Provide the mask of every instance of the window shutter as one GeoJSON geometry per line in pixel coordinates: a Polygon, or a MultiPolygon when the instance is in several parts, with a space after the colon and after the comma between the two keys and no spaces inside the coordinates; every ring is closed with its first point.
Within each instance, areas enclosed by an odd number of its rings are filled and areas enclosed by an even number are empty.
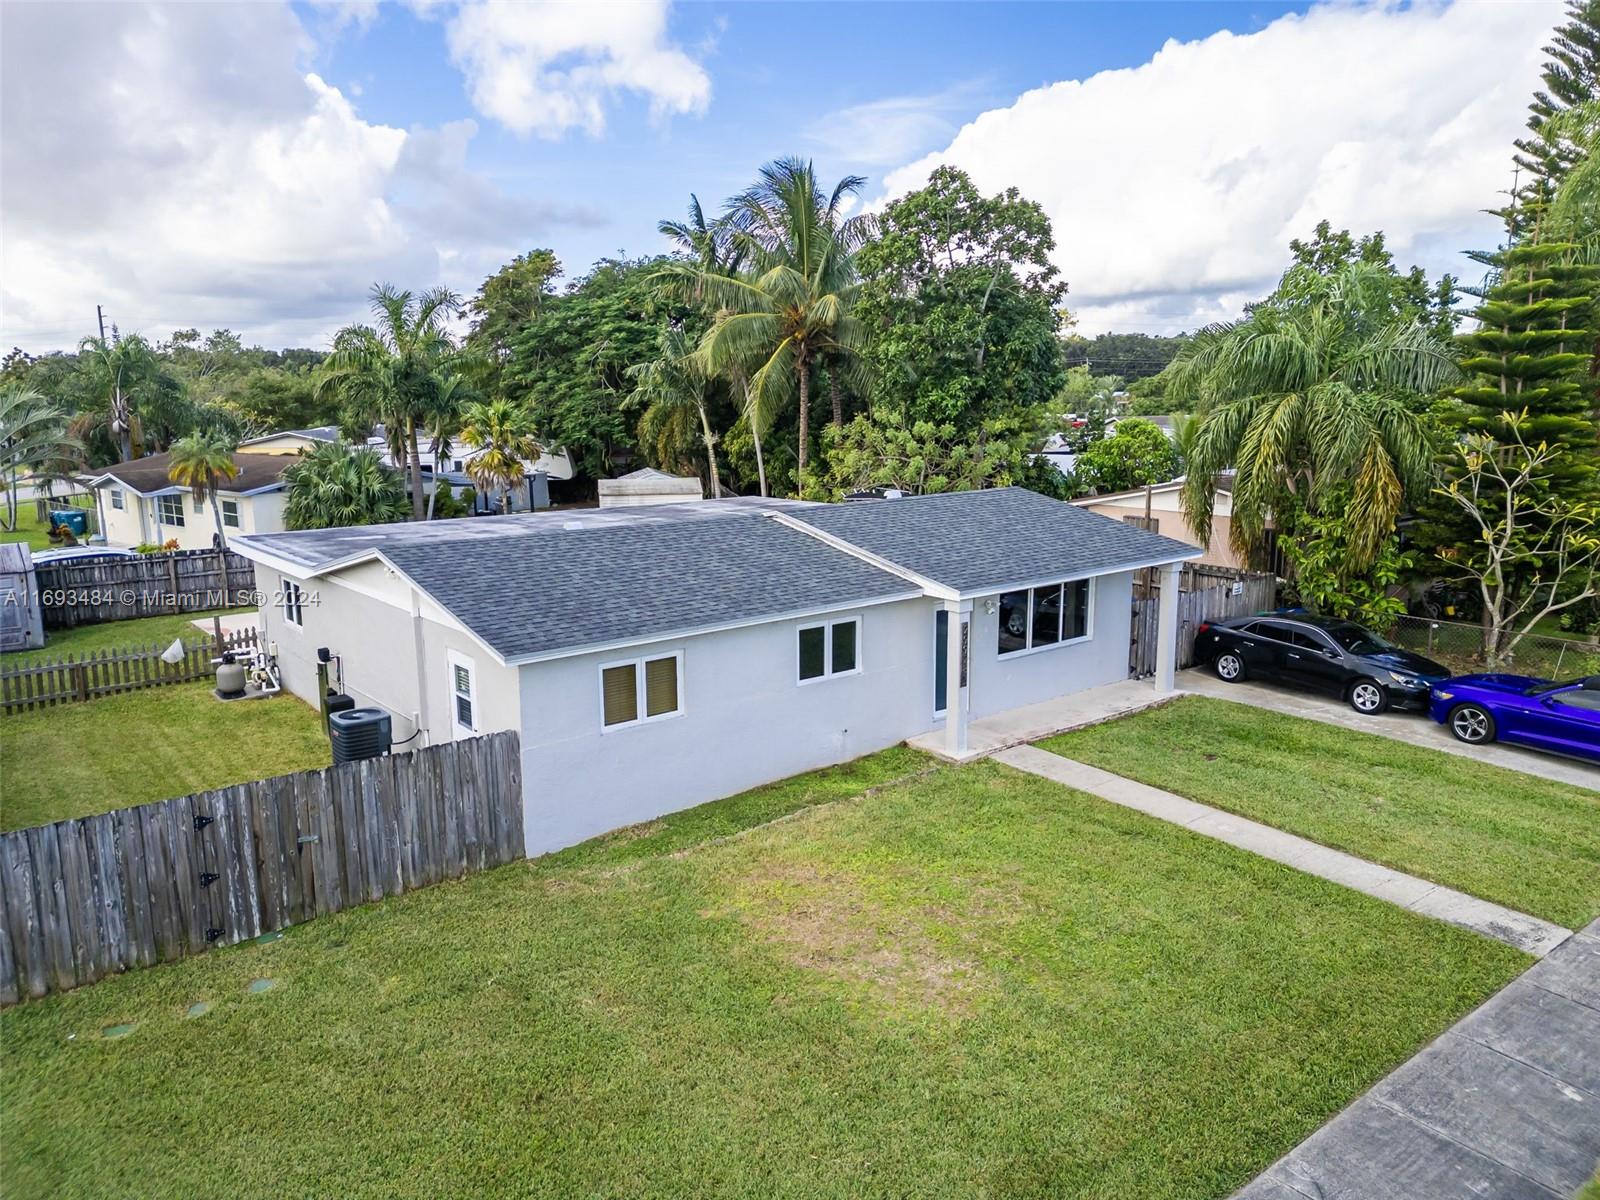
{"type": "Polygon", "coordinates": [[[638,720],[636,669],[632,663],[605,669],[602,673],[602,683],[604,714],[604,724],[609,726],[638,720]]]}
{"type": "Polygon", "coordinates": [[[673,656],[646,661],[645,666],[646,715],[651,717],[672,713],[678,711],[678,660],[673,656]]]}
{"type": "Polygon", "coordinates": [[[801,680],[820,678],[825,672],[825,627],[820,626],[799,630],[799,676],[801,680]]]}
{"type": "Polygon", "coordinates": [[[854,620],[837,623],[831,627],[832,641],[832,673],[836,674],[854,671],[856,667],[858,625],[854,620]]]}

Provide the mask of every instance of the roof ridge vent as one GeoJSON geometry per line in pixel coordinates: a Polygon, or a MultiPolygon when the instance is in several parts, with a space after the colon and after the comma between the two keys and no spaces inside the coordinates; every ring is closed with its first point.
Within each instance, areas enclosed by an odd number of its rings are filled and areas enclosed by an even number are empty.
{"type": "Polygon", "coordinates": [[[583,529],[584,525],[582,521],[574,519],[568,519],[563,521],[562,528],[565,530],[574,531],[583,529]]]}

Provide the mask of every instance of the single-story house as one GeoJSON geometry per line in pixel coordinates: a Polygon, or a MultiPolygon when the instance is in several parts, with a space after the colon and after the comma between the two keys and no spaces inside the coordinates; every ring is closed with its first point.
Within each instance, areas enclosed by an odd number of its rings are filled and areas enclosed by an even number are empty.
{"type": "Polygon", "coordinates": [[[835,505],[755,498],[244,536],[232,545],[256,563],[263,633],[288,691],[317,704],[319,657],[332,658],[337,684],[359,704],[385,708],[405,749],[509,728],[521,737],[527,848],[531,855],[939,730],[953,755],[965,751],[969,720],[1127,678],[1133,574],[1153,567],[1166,573],[1157,687],[1172,687],[1178,571],[1192,547],[1021,489],[1008,488],[835,505]]]}
{"type": "MultiPolygon", "coordinates": [[[[179,549],[210,549],[217,529],[209,499],[202,503],[189,489],[170,480],[171,453],[165,452],[106,467],[99,474],[86,476],[83,482],[96,493],[101,529],[108,545],[121,547],[177,541],[179,549]]],[[[238,474],[218,489],[217,499],[226,536],[231,543],[235,534],[267,533],[284,530],[285,488],[281,473],[298,459],[299,449],[274,449],[241,444],[232,457],[238,474]]]]}
{"type": "MultiPolygon", "coordinates": [[[[1070,501],[1073,505],[1110,518],[1127,522],[1198,547],[1203,552],[1196,561],[1207,565],[1241,569],[1248,567],[1231,545],[1232,497],[1234,472],[1228,471],[1217,474],[1214,485],[1212,529],[1209,544],[1202,544],[1189,527],[1183,506],[1181,492],[1185,478],[1115,493],[1086,496],[1070,501]]],[[[1268,528],[1270,543],[1272,527],[1269,519],[1268,528]]]]}

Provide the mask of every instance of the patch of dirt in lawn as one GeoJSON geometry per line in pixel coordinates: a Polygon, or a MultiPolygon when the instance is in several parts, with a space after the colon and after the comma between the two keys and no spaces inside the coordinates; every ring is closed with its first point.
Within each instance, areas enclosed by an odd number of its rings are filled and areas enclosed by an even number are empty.
{"type": "Polygon", "coordinates": [[[894,909],[872,898],[860,878],[844,871],[829,871],[810,864],[765,861],[733,881],[733,904],[725,911],[707,911],[703,916],[735,916],[770,943],[783,949],[794,964],[846,983],[864,987],[874,1001],[892,1009],[933,1010],[956,1016],[968,1015],[991,982],[979,964],[956,953],[934,931],[964,922],[946,906],[928,905],[894,909]]]}

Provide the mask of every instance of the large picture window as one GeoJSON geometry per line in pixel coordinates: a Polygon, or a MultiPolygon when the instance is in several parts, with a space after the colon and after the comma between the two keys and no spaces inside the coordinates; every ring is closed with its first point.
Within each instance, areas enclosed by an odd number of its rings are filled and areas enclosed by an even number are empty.
{"type": "Polygon", "coordinates": [[[1000,598],[998,640],[998,653],[1002,655],[1067,643],[1086,638],[1089,632],[1090,580],[1079,580],[1004,593],[1000,598]]]}
{"type": "Polygon", "coordinates": [[[858,617],[800,628],[798,632],[798,680],[803,683],[833,676],[856,673],[860,669],[859,656],[860,621],[858,617]]]}
{"type": "Polygon", "coordinates": [[[672,654],[604,665],[600,670],[603,726],[606,730],[679,715],[682,711],[680,678],[682,655],[672,654]]]}
{"type": "Polygon", "coordinates": [[[161,524],[176,527],[183,527],[185,523],[185,516],[181,495],[169,494],[158,497],[158,519],[161,524]]]}

